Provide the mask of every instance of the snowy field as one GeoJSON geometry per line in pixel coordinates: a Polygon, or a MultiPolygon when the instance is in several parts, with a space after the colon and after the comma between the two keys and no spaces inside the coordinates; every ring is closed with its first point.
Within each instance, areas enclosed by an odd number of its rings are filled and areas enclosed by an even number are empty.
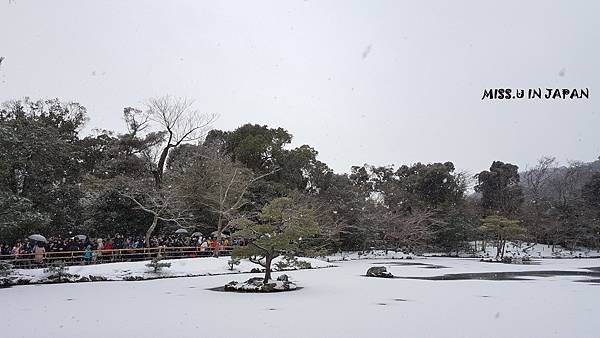
{"type": "MultiPolygon", "coordinates": [[[[160,274],[152,273],[146,265],[149,261],[96,264],[80,266],[72,266],[68,267],[68,273],[80,276],[98,276],[110,281],[119,281],[134,277],[145,279],[149,279],[173,277],[190,277],[216,275],[242,273],[250,272],[252,269],[261,267],[245,259],[240,260],[240,264],[236,265],[231,270],[228,264],[230,257],[223,256],[218,258],[211,257],[164,260],[164,262],[170,263],[172,266],[163,269],[160,274]]],[[[48,274],[41,268],[36,269],[14,269],[13,277],[19,279],[25,279],[33,283],[37,283],[44,282],[48,274]]],[[[310,263],[311,268],[321,268],[333,266],[333,263],[329,263],[318,259],[303,257],[297,257],[300,261],[310,263]]],[[[273,260],[273,269],[277,270],[277,263],[283,259],[279,257],[273,260]]],[[[297,268],[294,266],[290,266],[290,271],[297,268]]]]}
{"type": "Polygon", "coordinates": [[[242,281],[256,274],[205,276],[129,282],[121,281],[67,284],[17,286],[0,290],[2,328],[2,337],[78,337],[95,338],[120,337],[445,337],[597,337],[600,330],[600,284],[580,281],[595,278],[582,276],[524,277],[531,280],[451,280],[383,279],[362,277],[368,268],[374,265],[387,267],[394,275],[402,277],[423,277],[457,273],[516,271],[590,271],[583,268],[600,267],[600,259],[576,259],[544,260],[538,265],[508,265],[496,263],[482,263],[475,259],[431,258],[417,258],[412,260],[355,260],[335,263],[338,267],[287,272],[302,288],[296,291],[271,294],[247,294],[229,293],[207,290],[234,280],[242,281]],[[429,265],[397,265],[423,263],[429,265]]]}

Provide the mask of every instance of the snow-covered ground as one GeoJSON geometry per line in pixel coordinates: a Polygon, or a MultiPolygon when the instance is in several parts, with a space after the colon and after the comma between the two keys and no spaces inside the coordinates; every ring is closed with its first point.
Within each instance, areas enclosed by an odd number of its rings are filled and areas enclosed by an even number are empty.
{"type": "Polygon", "coordinates": [[[367,250],[369,251],[359,252],[356,251],[352,252],[338,252],[321,258],[324,260],[330,262],[344,261],[348,260],[371,259],[411,259],[415,256],[411,254],[406,254],[402,252],[397,252],[389,250],[387,252],[383,250],[367,250]]]}
{"type": "Polygon", "coordinates": [[[597,316],[600,311],[600,284],[575,281],[588,278],[580,276],[532,277],[524,281],[499,281],[477,280],[439,281],[404,279],[383,279],[363,277],[368,268],[375,265],[385,266],[398,277],[432,276],[451,273],[473,272],[541,270],[588,271],[581,268],[600,267],[600,259],[578,259],[542,260],[539,265],[509,265],[497,263],[482,263],[475,259],[441,258],[418,258],[411,260],[357,260],[338,262],[334,268],[286,272],[301,288],[295,291],[272,294],[240,294],[208,290],[234,280],[242,281],[261,274],[222,275],[129,282],[111,282],[18,286],[0,290],[2,329],[2,337],[197,337],[201,336],[224,337],[474,337],[598,337],[600,326],[597,316]],[[398,265],[398,263],[423,263],[431,265],[398,265]]]}
{"type": "MultiPolygon", "coordinates": [[[[505,250],[505,256],[529,256],[533,258],[596,258],[600,257],[600,250],[594,250],[585,248],[581,248],[573,250],[567,249],[560,246],[555,246],[544,244],[533,244],[523,243],[507,242],[505,250]]],[[[486,246],[485,251],[478,251],[476,255],[483,256],[495,257],[498,249],[494,246],[488,243],[486,246]]],[[[478,246],[482,246],[480,242],[478,246]]]]}
{"type": "MultiPolygon", "coordinates": [[[[68,267],[68,273],[77,275],[82,277],[93,276],[102,278],[111,281],[125,280],[128,278],[136,278],[149,279],[171,277],[184,277],[227,274],[250,272],[254,268],[261,268],[260,266],[245,259],[240,260],[240,264],[234,266],[232,271],[228,263],[230,257],[205,257],[201,258],[189,258],[161,261],[172,264],[167,268],[163,268],[160,273],[153,273],[146,265],[149,261],[100,264],[68,267]]],[[[42,268],[36,269],[15,269],[12,277],[19,279],[24,279],[33,283],[44,282],[48,274],[42,268]]],[[[333,266],[333,264],[313,258],[299,257],[299,261],[310,263],[311,268],[320,268],[333,266]]],[[[283,259],[279,257],[273,260],[273,268],[277,271],[277,263],[283,259]]],[[[296,266],[290,266],[289,269],[296,269],[296,266]]]]}
{"type": "MultiPolygon", "coordinates": [[[[510,257],[550,258],[600,258],[600,250],[594,250],[586,248],[579,248],[575,250],[567,249],[557,245],[537,244],[521,242],[507,242],[505,249],[505,256],[510,257]]],[[[379,250],[368,250],[363,252],[339,252],[322,258],[325,260],[332,262],[361,259],[396,259],[417,258],[414,254],[400,252],[379,250]]],[[[459,252],[459,256],[465,258],[495,258],[497,251],[496,245],[487,241],[485,250],[481,250],[482,241],[478,241],[477,244],[478,251],[459,252]]],[[[421,255],[428,257],[443,256],[447,256],[447,253],[439,252],[431,252],[421,255]]],[[[472,242],[469,244],[473,249],[476,243],[472,242]]]]}

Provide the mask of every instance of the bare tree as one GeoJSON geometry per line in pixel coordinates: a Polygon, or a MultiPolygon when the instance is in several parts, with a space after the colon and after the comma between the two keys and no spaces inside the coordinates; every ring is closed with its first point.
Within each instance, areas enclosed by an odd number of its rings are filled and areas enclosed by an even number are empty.
{"type": "Polygon", "coordinates": [[[384,242],[390,242],[394,244],[397,249],[401,247],[405,248],[411,251],[422,249],[432,235],[430,228],[432,223],[437,222],[434,218],[434,212],[430,210],[413,209],[411,213],[394,212],[390,210],[383,211],[380,215],[380,224],[379,229],[384,233],[384,242]]]}
{"type": "Polygon", "coordinates": [[[120,195],[130,200],[135,204],[135,208],[150,214],[153,218],[152,222],[145,235],[144,242],[146,247],[150,247],[150,239],[157,226],[159,221],[175,224],[181,228],[185,228],[187,222],[193,218],[190,216],[191,210],[189,210],[184,202],[184,197],[178,195],[171,190],[166,192],[153,190],[144,192],[119,192],[120,195]]]}
{"type": "Polygon", "coordinates": [[[211,124],[216,118],[216,114],[203,114],[194,108],[194,102],[188,99],[169,96],[148,99],[145,111],[129,107],[124,109],[124,117],[129,133],[123,137],[130,143],[128,152],[144,158],[152,174],[154,183],[152,191],[144,187],[138,190],[144,193],[122,193],[123,196],[133,201],[137,208],[153,215],[153,221],[146,233],[145,244],[149,246],[149,240],[159,221],[179,223],[190,218],[180,215],[181,211],[186,209],[182,202],[184,198],[177,195],[179,191],[174,185],[163,187],[166,162],[170,152],[183,144],[202,140],[211,124]]]}
{"type": "Polygon", "coordinates": [[[523,176],[524,176],[525,184],[527,185],[530,196],[528,196],[534,198],[539,198],[542,194],[544,189],[547,184],[552,172],[552,170],[555,166],[556,161],[554,157],[544,156],[538,160],[538,164],[533,168],[525,172],[523,176]]]}
{"type": "Polygon", "coordinates": [[[580,192],[581,188],[589,177],[590,175],[589,170],[582,162],[571,162],[568,167],[563,169],[560,174],[554,177],[552,184],[555,194],[555,201],[559,207],[566,207],[573,204],[580,199],[580,192]]]}
{"type": "Polygon", "coordinates": [[[525,186],[524,192],[525,196],[525,202],[523,210],[525,216],[528,220],[529,226],[537,242],[543,234],[543,223],[545,223],[545,217],[544,212],[550,208],[552,204],[547,192],[551,177],[554,171],[556,162],[554,157],[548,157],[544,156],[538,160],[538,164],[533,168],[526,171],[523,175],[523,182],[525,186]]]}
{"type": "Polygon", "coordinates": [[[199,154],[183,179],[182,190],[186,192],[190,197],[191,204],[206,209],[217,216],[216,240],[221,241],[223,232],[230,227],[229,221],[236,217],[239,210],[248,204],[247,193],[252,184],[276,172],[278,168],[262,175],[254,175],[252,171],[241,164],[231,160],[230,156],[224,154],[216,147],[204,147],[199,150],[199,154]]]}
{"type": "Polygon", "coordinates": [[[288,197],[292,198],[296,204],[304,208],[311,209],[320,228],[320,234],[319,238],[307,239],[303,243],[311,242],[308,249],[313,253],[317,254],[328,249],[341,249],[344,236],[359,231],[358,227],[350,224],[348,218],[338,211],[336,207],[340,207],[333,204],[332,201],[317,194],[305,193],[298,191],[293,191],[288,194],[288,197]]]}
{"type": "Polygon", "coordinates": [[[210,126],[215,120],[217,116],[214,114],[203,114],[194,108],[194,102],[188,99],[169,96],[161,96],[163,97],[152,98],[148,100],[145,112],[137,111],[135,115],[130,115],[128,125],[133,126],[137,132],[145,129],[147,124],[151,124],[160,129],[160,134],[164,136],[164,140],[154,154],[147,153],[147,157],[153,164],[152,172],[154,177],[156,188],[160,189],[162,185],[166,161],[171,150],[185,143],[200,141],[204,138],[210,126]]]}

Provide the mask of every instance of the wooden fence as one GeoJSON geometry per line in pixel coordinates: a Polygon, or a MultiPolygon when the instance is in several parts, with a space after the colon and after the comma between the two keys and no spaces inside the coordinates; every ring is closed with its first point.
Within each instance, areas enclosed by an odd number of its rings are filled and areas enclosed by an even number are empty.
{"type": "MultiPolygon", "coordinates": [[[[62,262],[66,265],[100,264],[104,263],[121,262],[127,262],[149,260],[159,255],[165,259],[174,259],[200,257],[209,257],[214,255],[215,248],[207,248],[203,250],[199,247],[161,247],[126,249],[92,250],[92,257],[86,257],[85,251],[60,251],[46,252],[41,261],[35,259],[35,254],[31,253],[15,255],[0,255],[0,261],[8,262],[16,268],[29,268],[46,267],[56,265],[62,262]]],[[[229,256],[234,247],[232,246],[219,247],[219,255],[224,256],[229,256]]]]}

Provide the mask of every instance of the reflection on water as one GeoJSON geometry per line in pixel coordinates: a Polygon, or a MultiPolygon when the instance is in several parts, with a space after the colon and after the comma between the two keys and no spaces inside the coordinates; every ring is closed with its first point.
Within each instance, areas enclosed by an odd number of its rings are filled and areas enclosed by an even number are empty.
{"type": "MultiPolygon", "coordinates": [[[[423,277],[397,277],[400,278],[407,279],[430,280],[436,281],[447,280],[489,280],[493,281],[506,280],[531,280],[525,277],[544,277],[567,276],[575,276],[600,277],[600,267],[584,268],[589,271],[561,271],[557,270],[539,271],[497,272],[467,273],[445,274],[446,275],[423,277]]],[[[586,282],[599,283],[600,279],[595,279],[577,280],[580,282],[586,282]]]]}

